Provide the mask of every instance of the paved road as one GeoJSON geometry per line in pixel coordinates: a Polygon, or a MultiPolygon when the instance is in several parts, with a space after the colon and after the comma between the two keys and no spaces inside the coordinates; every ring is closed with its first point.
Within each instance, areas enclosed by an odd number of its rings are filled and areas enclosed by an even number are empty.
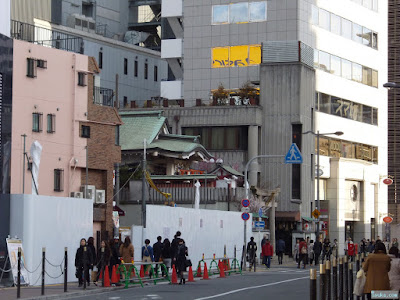
{"type": "MultiPolygon", "coordinates": [[[[137,287],[105,293],[97,295],[89,295],[90,299],[103,300],[122,300],[126,299],[149,300],[174,299],[175,300],[197,300],[216,299],[220,300],[265,299],[265,298],[282,300],[287,299],[305,299],[309,298],[309,270],[301,270],[294,268],[274,268],[267,271],[252,273],[246,273],[242,276],[238,275],[233,275],[225,279],[215,278],[208,280],[199,280],[194,283],[188,283],[185,285],[172,285],[159,283],[155,286],[152,284],[147,285],[143,288],[137,287]]],[[[88,299],[88,295],[71,298],[68,299],[88,299]]]]}

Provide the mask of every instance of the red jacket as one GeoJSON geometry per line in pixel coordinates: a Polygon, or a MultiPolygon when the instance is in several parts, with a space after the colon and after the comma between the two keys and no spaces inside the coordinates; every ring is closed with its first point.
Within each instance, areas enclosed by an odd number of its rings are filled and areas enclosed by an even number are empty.
{"type": "Polygon", "coordinates": [[[263,257],[264,256],[273,256],[273,248],[269,242],[267,242],[263,245],[262,250],[263,257]]]}
{"type": "Polygon", "coordinates": [[[308,250],[307,247],[307,243],[304,241],[303,241],[299,243],[299,254],[302,254],[302,248],[304,248],[305,246],[306,250],[308,250]]]}

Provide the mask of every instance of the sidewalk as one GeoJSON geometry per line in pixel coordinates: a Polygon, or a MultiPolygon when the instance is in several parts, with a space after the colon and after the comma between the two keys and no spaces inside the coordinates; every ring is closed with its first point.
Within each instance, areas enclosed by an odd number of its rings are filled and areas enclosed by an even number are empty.
{"type": "MultiPolygon", "coordinates": [[[[59,299],[68,296],[72,296],[76,295],[80,296],[91,295],[100,293],[107,292],[123,288],[123,286],[117,287],[110,287],[106,288],[92,284],[84,290],[82,287],[78,287],[78,282],[68,283],[66,294],[64,291],[64,285],[62,284],[49,285],[45,286],[45,295],[41,297],[41,286],[37,286],[21,287],[21,299],[59,299]]],[[[17,299],[17,287],[9,287],[7,288],[0,288],[0,300],[10,300],[17,299]]]]}

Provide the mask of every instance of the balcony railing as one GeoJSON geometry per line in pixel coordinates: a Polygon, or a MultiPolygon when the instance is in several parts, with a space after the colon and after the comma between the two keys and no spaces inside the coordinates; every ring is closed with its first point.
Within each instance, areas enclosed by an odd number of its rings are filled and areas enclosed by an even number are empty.
{"type": "Polygon", "coordinates": [[[17,39],[44,46],[63,50],[78,53],[83,54],[83,39],[75,36],[54,30],[43,28],[26,23],[20,22],[19,21],[11,20],[11,38],[17,39]]]}
{"type": "Polygon", "coordinates": [[[114,106],[114,91],[111,89],[104,88],[98,87],[94,87],[94,91],[93,100],[95,104],[100,105],[112,107],[114,106]]]}

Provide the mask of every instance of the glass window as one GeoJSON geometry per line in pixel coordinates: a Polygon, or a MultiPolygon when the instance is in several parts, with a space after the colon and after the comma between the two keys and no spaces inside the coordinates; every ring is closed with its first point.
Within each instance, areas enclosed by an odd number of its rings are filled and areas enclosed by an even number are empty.
{"type": "Polygon", "coordinates": [[[374,32],[372,34],[372,48],[377,49],[378,47],[378,34],[374,32]]]}
{"type": "Polygon", "coordinates": [[[378,11],[378,0],[373,0],[372,3],[372,9],[376,11],[378,11]]]}
{"type": "Polygon", "coordinates": [[[220,149],[224,149],[224,128],[222,127],[218,128],[218,127],[210,129],[212,130],[211,147],[210,149],[216,149],[214,150],[220,149]]]}
{"type": "Polygon", "coordinates": [[[356,81],[361,83],[362,81],[362,66],[358,64],[354,63],[352,63],[352,80],[356,81]]]}
{"type": "Polygon", "coordinates": [[[212,22],[215,23],[228,23],[229,7],[228,5],[214,5],[213,7],[213,11],[212,22]]]}
{"type": "Polygon", "coordinates": [[[318,91],[315,95],[315,107],[318,112],[319,109],[318,101],[319,97],[319,95],[318,91]]]}
{"type": "Polygon", "coordinates": [[[313,5],[312,6],[312,24],[317,25],[319,24],[319,8],[313,5]]]}
{"type": "Polygon", "coordinates": [[[266,2],[250,2],[249,5],[249,9],[250,21],[262,21],[266,20],[266,2]]]}
{"type": "Polygon", "coordinates": [[[250,21],[248,19],[248,4],[247,2],[245,3],[241,3],[231,4],[230,7],[229,15],[230,23],[235,23],[246,22],[250,21]]]}
{"type": "Polygon", "coordinates": [[[324,29],[329,30],[330,30],[330,13],[328,11],[321,9],[319,11],[319,26],[324,29]]]}
{"type": "Polygon", "coordinates": [[[372,86],[372,69],[364,66],[362,68],[362,83],[367,85],[372,86]]]}
{"type": "Polygon", "coordinates": [[[362,121],[362,106],[361,104],[353,103],[350,106],[349,118],[356,121],[362,121]]]}
{"type": "Polygon", "coordinates": [[[331,56],[331,73],[338,76],[341,76],[341,59],[339,57],[332,55],[331,56]]]}
{"type": "Polygon", "coordinates": [[[320,96],[319,112],[320,111],[326,113],[330,113],[331,109],[330,111],[331,106],[330,95],[325,94],[321,93],[320,96]]]}
{"type": "Polygon", "coordinates": [[[355,158],[355,145],[349,142],[342,141],[341,145],[342,147],[342,152],[341,150],[342,156],[342,157],[349,158],[355,158]]]}
{"type": "Polygon", "coordinates": [[[341,59],[342,65],[342,77],[351,80],[352,78],[352,65],[350,61],[343,59],[341,59]]]}
{"type": "Polygon", "coordinates": [[[319,51],[319,59],[320,69],[321,69],[328,72],[330,71],[330,54],[327,53],[322,51],[319,51]]]}
{"type": "Polygon", "coordinates": [[[55,115],[53,114],[48,114],[47,117],[47,132],[50,133],[54,133],[55,131],[55,115]]]}
{"type": "Polygon", "coordinates": [[[340,98],[333,96],[331,96],[331,114],[333,115],[340,116],[342,117],[343,115],[342,102],[340,98]]]}
{"type": "Polygon", "coordinates": [[[341,30],[343,38],[344,37],[348,39],[351,39],[352,37],[352,22],[346,19],[342,19],[341,26],[342,24],[341,30]]]}
{"type": "Polygon", "coordinates": [[[319,68],[319,51],[315,49],[314,50],[314,66],[315,68],[319,68]]]}
{"type": "Polygon", "coordinates": [[[331,32],[335,34],[340,35],[341,33],[341,18],[338,16],[334,14],[331,14],[331,32]]]}
{"type": "Polygon", "coordinates": [[[372,108],[368,106],[364,105],[363,106],[363,116],[362,121],[365,123],[371,124],[372,122],[372,108]]]}
{"type": "Polygon", "coordinates": [[[230,150],[234,150],[240,148],[238,147],[239,143],[239,128],[231,127],[233,128],[226,128],[225,133],[226,142],[226,146],[225,149],[230,150]]]}
{"type": "Polygon", "coordinates": [[[364,45],[371,46],[372,46],[372,31],[370,29],[363,27],[362,41],[364,45]]]}
{"type": "Polygon", "coordinates": [[[376,70],[372,70],[372,86],[377,88],[378,86],[378,72],[376,70]]]}
{"type": "Polygon", "coordinates": [[[372,0],[363,0],[363,6],[364,6],[369,9],[372,9],[372,0]]]}
{"type": "Polygon", "coordinates": [[[378,110],[376,108],[372,108],[372,124],[374,125],[378,125],[378,110]]]}
{"type": "Polygon", "coordinates": [[[357,24],[353,23],[352,39],[358,43],[362,43],[363,42],[362,35],[363,34],[362,30],[362,26],[361,26],[357,24]]]}

